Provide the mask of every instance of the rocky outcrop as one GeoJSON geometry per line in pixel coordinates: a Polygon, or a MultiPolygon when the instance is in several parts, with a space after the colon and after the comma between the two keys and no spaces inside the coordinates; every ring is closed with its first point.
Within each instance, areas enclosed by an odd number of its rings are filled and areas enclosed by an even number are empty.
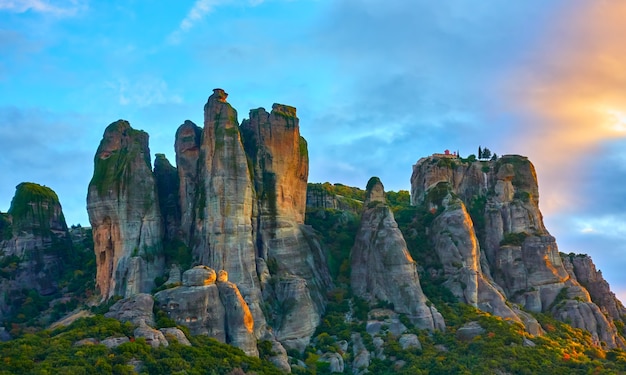
{"type": "Polygon", "coordinates": [[[392,211],[385,203],[384,192],[382,184],[377,178],[373,178],[368,182],[367,197],[365,204],[366,208],[362,215],[361,222],[351,253],[351,286],[354,294],[371,302],[384,301],[392,304],[395,311],[407,315],[416,326],[423,329],[445,329],[443,318],[433,305],[427,305],[427,299],[421,289],[415,262],[408,252],[405,241],[395,221],[392,211]]]}
{"type": "Polygon", "coordinates": [[[155,296],[159,306],[178,324],[187,326],[193,335],[203,334],[214,338],[219,341],[231,344],[240,348],[250,355],[258,356],[258,351],[256,347],[256,339],[254,335],[254,320],[246,302],[241,295],[236,285],[228,281],[228,275],[221,270],[219,279],[214,270],[206,266],[197,266],[183,273],[183,285],[158,292],[155,296]]]}
{"type": "Polygon", "coordinates": [[[113,318],[123,322],[130,322],[138,326],[142,321],[148,325],[153,326],[154,324],[153,312],[154,300],[150,294],[141,293],[118,301],[109,308],[109,312],[105,313],[105,317],[113,318]]]}
{"type": "Polygon", "coordinates": [[[183,331],[178,328],[172,327],[163,328],[159,329],[163,334],[168,342],[172,342],[173,339],[184,346],[192,346],[188,339],[185,335],[183,331]]]}
{"type": "Polygon", "coordinates": [[[176,161],[179,180],[179,206],[181,210],[181,222],[180,226],[182,235],[186,244],[189,246],[193,237],[195,228],[196,200],[196,194],[198,193],[199,175],[199,167],[200,149],[202,137],[202,129],[191,121],[187,120],[177,129],[175,143],[176,161]]]}
{"type": "Polygon", "coordinates": [[[154,279],[163,273],[162,239],[161,218],[157,196],[155,180],[151,168],[148,134],[142,131],[133,129],[127,121],[119,120],[108,126],[94,158],[94,174],[89,185],[87,200],[87,208],[93,232],[97,269],[96,286],[105,300],[114,295],[129,296],[138,293],[150,291],[154,286],[154,279]]]}
{"type": "Polygon", "coordinates": [[[360,215],[363,208],[363,201],[347,197],[332,193],[330,183],[319,184],[321,183],[309,183],[307,186],[307,195],[306,201],[307,209],[331,209],[354,213],[360,215]]]}
{"type": "Polygon", "coordinates": [[[539,196],[535,169],[527,158],[514,155],[506,155],[496,160],[488,161],[471,161],[454,158],[434,156],[420,159],[413,169],[411,199],[413,204],[425,206],[435,217],[429,229],[434,248],[443,264],[448,286],[457,297],[486,311],[524,322],[529,331],[537,331],[536,320],[528,321],[528,317],[503,304],[504,297],[532,312],[549,312],[558,318],[572,322],[574,327],[586,329],[609,347],[622,346],[623,342],[617,335],[616,330],[592,301],[587,291],[566,268],[559,254],[555,239],[546,231],[538,204],[539,196]],[[480,284],[488,292],[481,303],[480,284]]]}
{"type": "Polygon", "coordinates": [[[580,284],[586,288],[589,293],[591,300],[600,307],[603,312],[613,321],[622,321],[626,320],[626,309],[611,290],[609,285],[603,277],[602,272],[597,270],[592,260],[588,255],[576,254],[561,254],[565,267],[571,277],[575,278],[580,284]]]}
{"type": "Polygon", "coordinates": [[[488,273],[483,272],[480,249],[474,230],[472,221],[461,200],[448,195],[441,202],[443,212],[434,219],[431,226],[429,237],[443,267],[443,274],[446,280],[443,284],[461,301],[501,317],[521,321],[506,303],[506,299],[502,291],[491,279],[488,273]]]}
{"type": "Polygon", "coordinates": [[[299,126],[295,108],[275,103],[270,114],[262,108],[250,111],[250,119],[242,122],[241,129],[245,151],[252,162],[256,203],[253,224],[258,254],[268,266],[268,273],[279,280],[273,294],[266,282],[262,285],[266,295],[273,295],[281,308],[281,316],[275,327],[279,341],[303,351],[303,345],[313,333],[324,309],[324,292],[331,283],[329,274],[325,266],[325,258],[320,246],[310,229],[303,225],[305,212],[308,169],[308,156],[306,140],[299,135],[299,126]]]}
{"type": "Polygon", "coordinates": [[[157,348],[161,346],[169,347],[169,343],[162,332],[153,328],[149,326],[143,321],[141,321],[138,327],[134,329],[134,334],[135,338],[141,338],[145,339],[146,343],[154,348],[157,348]]]}
{"type": "Polygon", "coordinates": [[[204,126],[199,163],[199,180],[195,208],[196,225],[193,243],[193,253],[196,261],[214,268],[227,270],[231,281],[235,282],[247,299],[260,331],[266,325],[260,306],[262,298],[256,268],[256,252],[252,229],[253,201],[253,185],[237,122],[237,112],[226,100],[227,95],[222,89],[215,89],[204,108],[204,126]]]}
{"type": "Polygon", "coordinates": [[[16,186],[16,191],[7,214],[0,213],[0,293],[6,297],[0,300],[0,318],[11,313],[13,299],[19,297],[23,290],[35,290],[42,295],[50,295],[58,290],[57,281],[67,264],[71,262],[73,247],[59,200],[55,192],[50,188],[33,183],[22,183],[16,186]]]}

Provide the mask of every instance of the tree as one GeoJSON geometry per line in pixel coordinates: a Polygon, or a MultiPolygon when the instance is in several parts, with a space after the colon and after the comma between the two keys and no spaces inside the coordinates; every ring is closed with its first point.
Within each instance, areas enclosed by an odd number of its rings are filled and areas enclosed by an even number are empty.
{"type": "Polygon", "coordinates": [[[493,161],[497,160],[498,157],[496,153],[493,153],[493,155],[491,159],[493,161]]]}
{"type": "Polygon", "coordinates": [[[490,159],[492,155],[491,151],[486,147],[485,147],[482,152],[482,157],[480,157],[478,158],[485,159],[490,159]]]}
{"type": "Polygon", "coordinates": [[[483,152],[481,146],[479,146],[478,151],[478,159],[482,159],[483,155],[483,152]]]}

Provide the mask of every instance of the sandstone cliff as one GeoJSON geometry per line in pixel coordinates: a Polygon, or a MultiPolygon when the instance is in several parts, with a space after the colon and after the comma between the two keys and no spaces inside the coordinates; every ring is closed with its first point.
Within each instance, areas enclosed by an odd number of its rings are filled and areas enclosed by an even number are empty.
{"type": "Polygon", "coordinates": [[[248,355],[258,356],[254,331],[254,320],[246,303],[235,284],[228,281],[227,275],[222,271],[219,280],[215,271],[207,266],[197,266],[184,272],[182,286],[164,290],[155,294],[155,298],[164,311],[179,324],[187,326],[193,335],[204,334],[212,337],[222,342],[228,343],[240,348],[248,355]]]}
{"type": "Polygon", "coordinates": [[[375,177],[368,182],[365,206],[361,219],[361,225],[356,237],[354,246],[351,252],[351,286],[354,294],[372,302],[381,301],[391,303],[396,312],[406,314],[418,328],[433,330],[445,330],[445,324],[443,318],[433,305],[427,305],[427,299],[423,293],[419,281],[416,264],[408,252],[405,241],[394,219],[393,213],[385,203],[383,184],[375,177]]]}
{"type": "Polygon", "coordinates": [[[308,156],[306,140],[299,135],[299,121],[296,115],[296,108],[275,103],[270,114],[262,108],[250,111],[250,120],[244,120],[241,126],[244,148],[252,163],[252,172],[256,198],[254,209],[253,228],[259,257],[257,267],[268,272],[269,276],[274,278],[274,283],[270,284],[270,279],[260,276],[265,297],[275,301],[281,312],[272,319],[278,340],[302,351],[309,339],[302,340],[312,335],[324,309],[324,292],[331,282],[321,246],[310,229],[303,225],[305,212],[308,170],[308,156]]]}
{"type": "Polygon", "coordinates": [[[202,133],[202,129],[192,122],[187,119],[177,130],[175,140],[176,161],[179,178],[179,206],[181,210],[181,236],[189,247],[194,234],[195,226],[196,211],[195,207],[199,181],[198,174],[198,163],[200,155],[200,149],[202,133]]]}
{"type": "MultiPolygon", "coordinates": [[[[506,299],[502,290],[492,281],[488,272],[483,272],[482,256],[478,241],[476,237],[472,221],[462,201],[451,195],[447,195],[438,202],[427,200],[432,209],[443,210],[432,222],[429,238],[443,267],[444,285],[461,301],[501,317],[521,321],[515,313],[506,303],[506,299]]],[[[434,189],[446,189],[445,182],[444,185],[437,185],[434,189]]],[[[536,322],[532,322],[534,327],[536,322]]]]}
{"type": "MultiPolygon", "coordinates": [[[[444,272],[449,276],[467,269],[483,274],[486,284],[493,286],[492,296],[497,296],[496,291],[511,301],[532,312],[549,312],[559,319],[572,321],[573,326],[589,330],[593,335],[610,347],[623,346],[623,341],[618,335],[615,327],[592,301],[586,289],[567,271],[559,254],[555,240],[546,229],[538,206],[539,196],[535,169],[527,158],[514,155],[506,155],[494,161],[470,161],[454,158],[434,156],[420,159],[413,169],[411,196],[414,205],[426,205],[436,216],[430,229],[435,248],[444,265],[444,272]],[[458,215],[468,228],[473,225],[477,239],[470,238],[469,242],[456,239],[453,233],[461,226],[450,223],[436,225],[448,215],[450,202],[456,202],[457,211],[469,210],[469,214],[458,215]],[[474,251],[469,252],[458,250],[477,240],[474,251]],[[481,256],[478,250],[484,253],[485,264],[480,268],[481,256]],[[458,267],[459,272],[453,270],[449,265],[458,267]],[[442,214],[439,207],[445,209],[442,214]]],[[[470,286],[465,279],[455,284],[454,277],[447,282],[458,297],[473,300],[474,287],[458,289],[458,285],[470,286]]],[[[478,307],[505,317],[510,311],[493,309],[493,302],[486,306],[479,303],[478,307]]]]}
{"type": "Polygon", "coordinates": [[[322,247],[315,233],[303,223],[306,200],[306,188],[308,172],[308,155],[305,141],[300,135],[295,108],[284,105],[275,104],[270,114],[261,108],[250,112],[250,118],[239,126],[236,112],[226,100],[228,94],[216,88],[204,107],[204,129],[187,120],[177,131],[175,145],[179,183],[180,237],[192,250],[194,263],[225,270],[244,298],[253,317],[255,334],[258,339],[272,334],[291,348],[303,350],[319,321],[325,305],[325,291],[331,282],[322,247]],[[267,318],[274,329],[268,331],[267,318]],[[266,313],[260,308],[266,306],[266,313]]]}
{"type": "Polygon", "coordinates": [[[94,158],[94,174],[88,189],[87,208],[93,232],[97,266],[96,286],[105,300],[114,295],[128,296],[142,292],[149,292],[154,285],[154,278],[163,274],[162,239],[161,218],[155,180],[151,168],[148,134],[142,131],[133,129],[127,121],[119,120],[108,126],[94,158]]]}
{"type": "Polygon", "coordinates": [[[193,243],[193,253],[195,261],[215,269],[225,269],[229,274],[230,280],[236,284],[247,299],[255,321],[259,336],[265,325],[265,318],[260,308],[262,298],[256,264],[257,253],[253,236],[252,221],[254,202],[254,188],[246,154],[244,150],[237,120],[237,112],[226,100],[227,95],[222,89],[215,89],[204,107],[204,127],[198,163],[198,179],[195,206],[195,223],[193,243]]]}
{"type": "Polygon", "coordinates": [[[40,295],[50,295],[58,290],[58,279],[62,272],[64,263],[68,261],[72,255],[73,247],[59,200],[55,192],[47,187],[32,183],[21,183],[16,187],[16,191],[7,214],[0,214],[0,293],[5,297],[0,300],[0,318],[11,312],[12,306],[11,300],[23,290],[35,289],[40,295]]]}

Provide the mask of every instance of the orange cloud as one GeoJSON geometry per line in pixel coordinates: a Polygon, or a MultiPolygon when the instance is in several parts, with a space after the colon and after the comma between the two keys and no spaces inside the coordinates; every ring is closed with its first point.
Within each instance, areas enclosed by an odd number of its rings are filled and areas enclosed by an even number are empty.
{"type": "Polygon", "coordinates": [[[527,58],[512,72],[508,72],[506,92],[512,104],[511,110],[526,114],[531,119],[524,132],[510,148],[517,149],[529,155],[537,167],[542,188],[542,208],[546,211],[554,211],[562,209],[576,198],[568,195],[568,185],[581,176],[576,171],[576,161],[595,152],[604,141],[619,138],[626,138],[626,43],[622,40],[626,34],[626,2],[619,0],[568,1],[568,10],[559,16],[543,35],[535,50],[528,51],[527,58]]]}

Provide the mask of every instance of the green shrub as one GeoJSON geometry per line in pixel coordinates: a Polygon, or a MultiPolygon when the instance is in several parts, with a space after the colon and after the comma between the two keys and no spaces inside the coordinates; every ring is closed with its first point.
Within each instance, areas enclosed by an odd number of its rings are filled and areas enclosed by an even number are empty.
{"type": "Polygon", "coordinates": [[[525,240],[528,236],[528,234],[524,232],[519,232],[517,233],[506,233],[500,243],[500,246],[510,245],[517,246],[522,246],[525,240]]]}

